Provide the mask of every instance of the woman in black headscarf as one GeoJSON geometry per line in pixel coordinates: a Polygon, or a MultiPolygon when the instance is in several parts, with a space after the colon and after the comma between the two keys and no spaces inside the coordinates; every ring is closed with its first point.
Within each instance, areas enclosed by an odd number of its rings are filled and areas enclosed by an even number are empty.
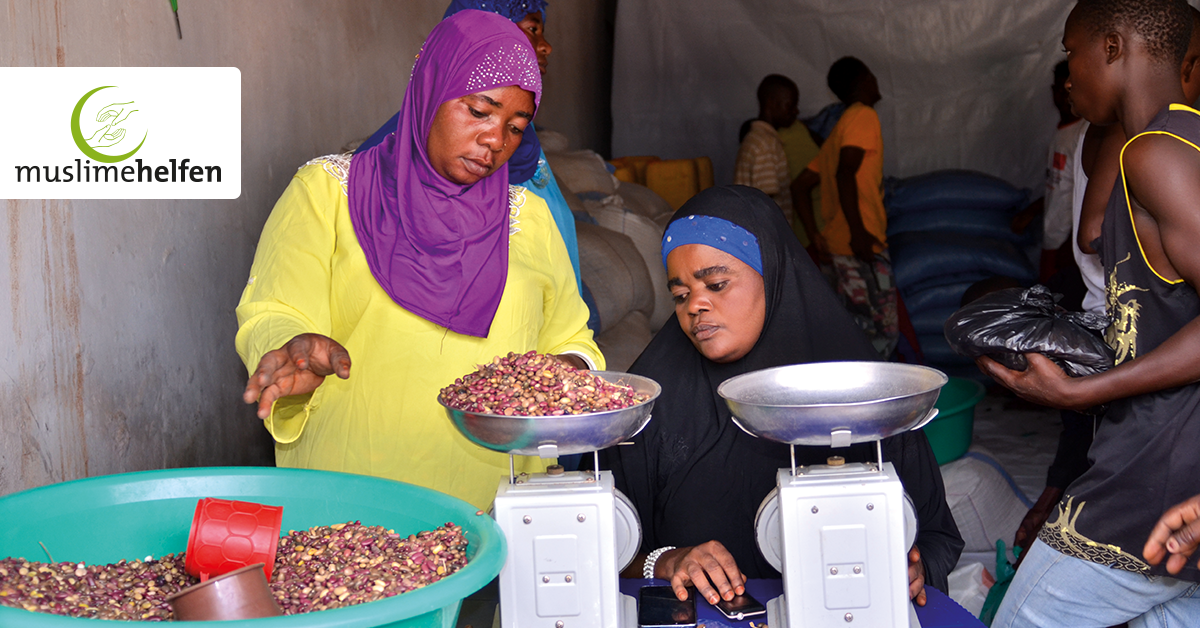
{"type": "MultiPolygon", "coordinates": [[[[602,467],[613,470],[617,487],[631,499],[641,516],[644,560],[634,560],[627,576],[644,568],[656,577],[670,579],[681,598],[690,584],[712,603],[743,593],[745,578],[779,578],[755,545],[754,518],[761,501],[775,486],[777,469],[790,466],[789,446],[749,436],[731,421],[729,408],[715,391],[721,382],[743,373],[790,364],[827,361],[873,360],[879,357],[797,241],[775,203],[763,193],[750,187],[732,186],[705,190],[686,203],[672,218],[663,241],[664,263],[676,305],[676,321],[668,321],[629,371],[659,381],[663,389],[654,409],[654,418],[632,444],[602,451],[602,467]]],[[[919,530],[909,569],[911,597],[924,604],[924,582],[946,592],[948,576],[964,546],[948,508],[940,472],[923,431],[893,436],[883,441],[884,459],[893,463],[916,507],[919,530]]],[[[875,460],[874,445],[867,443],[844,449],[796,447],[797,464],[823,464],[830,455],[841,455],[851,462],[875,460]]]]}

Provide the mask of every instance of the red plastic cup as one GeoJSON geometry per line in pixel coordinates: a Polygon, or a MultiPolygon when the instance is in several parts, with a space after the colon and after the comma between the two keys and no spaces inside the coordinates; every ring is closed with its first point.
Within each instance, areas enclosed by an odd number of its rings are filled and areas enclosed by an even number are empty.
{"type": "Polygon", "coordinates": [[[185,567],[188,573],[206,582],[210,576],[217,576],[257,563],[262,563],[265,577],[270,581],[280,535],[283,507],[216,498],[205,498],[198,501],[191,528],[185,558],[185,567]]]}

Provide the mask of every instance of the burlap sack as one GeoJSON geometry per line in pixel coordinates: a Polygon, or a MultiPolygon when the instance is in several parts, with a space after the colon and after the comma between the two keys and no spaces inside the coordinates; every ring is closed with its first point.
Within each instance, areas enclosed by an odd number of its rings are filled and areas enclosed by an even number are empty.
{"type": "Polygon", "coordinates": [[[617,192],[624,202],[625,208],[653,221],[664,215],[670,216],[674,211],[666,200],[650,189],[642,185],[622,181],[618,187],[617,192]]]}
{"type": "Polygon", "coordinates": [[[596,341],[606,360],[608,370],[617,371],[627,371],[632,364],[654,337],[644,313],[636,310],[628,314],[614,325],[606,329],[596,337],[596,341]]]}
{"type": "Polygon", "coordinates": [[[654,311],[651,280],[643,260],[632,240],[628,236],[605,228],[580,221],[576,223],[582,279],[589,287],[597,306],[602,332],[613,326],[630,312],[636,310],[648,315],[654,311]]]}
{"type": "Polygon", "coordinates": [[[589,150],[547,153],[547,159],[556,178],[576,193],[597,192],[610,195],[615,192],[617,180],[607,171],[606,162],[596,153],[589,150]]]}
{"type": "Polygon", "coordinates": [[[569,151],[569,143],[568,139],[564,134],[553,131],[545,130],[539,127],[537,131],[538,138],[544,153],[548,154],[569,151]]]}
{"type": "Polygon", "coordinates": [[[620,196],[608,197],[617,201],[600,203],[593,201],[585,201],[588,213],[594,217],[600,226],[626,235],[631,239],[646,266],[652,287],[653,307],[647,316],[651,331],[657,331],[674,310],[674,302],[666,284],[666,274],[662,265],[661,248],[663,229],[648,218],[628,210],[618,204],[620,196]]]}

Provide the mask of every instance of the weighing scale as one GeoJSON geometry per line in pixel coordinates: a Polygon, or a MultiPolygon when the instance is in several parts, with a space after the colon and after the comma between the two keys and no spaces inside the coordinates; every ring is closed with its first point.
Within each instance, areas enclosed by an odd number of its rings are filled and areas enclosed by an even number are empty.
{"type": "Polygon", "coordinates": [[[783,595],[768,602],[768,624],[773,628],[818,628],[860,626],[901,628],[920,625],[908,596],[907,557],[918,531],[915,511],[891,462],[883,461],[881,439],[922,427],[936,416],[935,402],[948,377],[936,369],[904,364],[873,362],[834,362],[786,366],[749,373],[727,380],[718,387],[738,426],[753,436],[792,445],[792,466],[777,473],[777,487],[763,501],[756,518],[756,540],[763,555],[783,576],[783,595]],[[848,463],[834,456],[824,465],[795,466],[795,445],[840,447],[875,441],[876,462],[848,463]]]}
{"type": "Polygon", "coordinates": [[[510,454],[510,475],[500,481],[492,512],[508,543],[508,557],[500,573],[500,625],[504,628],[637,628],[636,600],[618,590],[618,573],[634,559],[641,545],[640,519],[631,502],[614,487],[612,472],[599,470],[597,451],[628,440],[640,432],[650,420],[650,411],[662,388],[649,378],[624,373],[592,371],[604,380],[629,386],[649,397],[646,401],[626,409],[578,415],[539,417],[524,417],[471,413],[445,407],[453,424],[465,437],[481,447],[510,454]],[[561,466],[552,466],[544,473],[514,474],[512,455],[538,456],[547,458],[592,452],[595,472],[564,472],[561,466]]]}
{"type": "MultiPolygon", "coordinates": [[[[917,532],[915,513],[892,464],[882,459],[881,439],[921,427],[937,415],[933,406],[947,377],[939,371],[920,366],[870,362],[837,362],[789,366],[749,373],[727,380],[718,389],[740,427],[754,436],[793,445],[792,467],[778,471],[776,489],[762,502],[756,522],[758,546],[769,562],[783,574],[784,595],[768,602],[768,624],[774,628],[811,628],[837,626],[919,627],[908,596],[907,555],[917,532]],[[842,447],[876,441],[877,462],[795,466],[794,445],[842,447]]],[[[650,411],[661,389],[653,380],[624,373],[593,372],[608,381],[625,384],[650,397],[646,402],[623,410],[559,417],[514,417],[463,412],[446,407],[452,422],[463,435],[481,447],[510,454],[510,474],[498,487],[493,513],[508,542],[508,558],[500,574],[500,625],[505,628],[637,628],[636,600],[618,591],[618,573],[636,556],[642,537],[637,511],[614,486],[611,471],[565,472],[559,467],[531,475],[513,473],[511,455],[559,456],[595,452],[635,437],[650,420],[650,411]]]]}

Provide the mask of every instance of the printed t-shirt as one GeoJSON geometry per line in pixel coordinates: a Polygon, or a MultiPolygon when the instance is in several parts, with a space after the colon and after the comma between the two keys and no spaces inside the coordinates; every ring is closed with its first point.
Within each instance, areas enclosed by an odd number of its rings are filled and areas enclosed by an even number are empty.
{"type": "MultiPolygon", "coordinates": [[[[1062,554],[1146,576],[1166,576],[1165,562],[1151,567],[1142,556],[1142,549],[1162,512],[1200,492],[1200,458],[1195,451],[1200,440],[1200,382],[1111,401],[1101,420],[1088,454],[1093,466],[1068,487],[1057,511],[1039,532],[1039,539],[1062,554]]],[[[1200,299],[1195,288],[1181,279],[1168,281],[1151,266],[1142,251],[1122,168],[1105,212],[1100,251],[1107,277],[1107,312],[1112,321],[1105,338],[1115,351],[1117,365],[1142,358],[1200,316],[1200,299]]],[[[1177,103],[1161,110],[1143,133],[1172,137],[1200,151],[1200,112],[1177,103]]],[[[1200,583],[1200,572],[1191,558],[1175,578],[1200,583]]]]}
{"type": "Polygon", "coordinates": [[[1042,249],[1047,250],[1056,250],[1064,244],[1072,232],[1072,206],[1074,187],[1076,152],[1083,131],[1088,126],[1082,119],[1057,129],[1049,149],[1043,219],[1043,240],[1042,249]]]}
{"type": "Polygon", "coordinates": [[[787,157],[784,146],[776,129],[765,121],[755,120],[739,148],[733,182],[737,185],[744,185],[756,188],[770,196],[780,208],[790,224],[795,222],[790,189],[790,182],[787,157]]]}

